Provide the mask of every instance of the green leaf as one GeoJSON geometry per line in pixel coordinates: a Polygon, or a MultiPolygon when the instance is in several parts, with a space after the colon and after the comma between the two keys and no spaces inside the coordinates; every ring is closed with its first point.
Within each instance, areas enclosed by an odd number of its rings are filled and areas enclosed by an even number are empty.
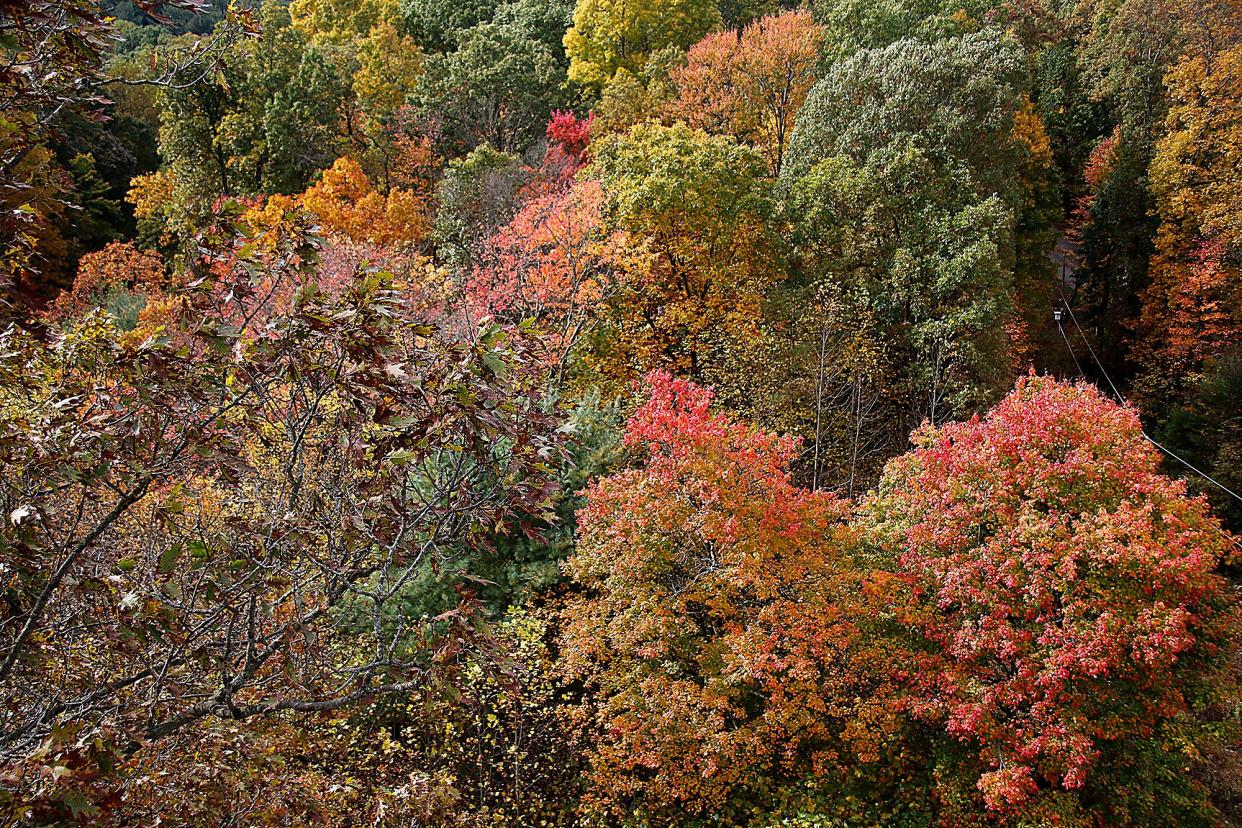
{"type": "Polygon", "coordinates": [[[499,357],[494,354],[488,353],[483,355],[483,362],[496,377],[503,377],[508,369],[508,365],[499,357]]]}
{"type": "Polygon", "coordinates": [[[208,563],[210,559],[210,553],[208,548],[200,539],[189,542],[188,547],[192,561],[192,568],[196,570],[200,569],[208,563]]]}
{"type": "Polygon", "coordinates": [[[161,554],[158,563],[158,572],[161,574],[167,574],[171,572],[182,552],[181,544],[177,543],[171,546],[161,554]]]}
{"type": "Polygon", "coordinates": [[[418,457],[417,453],[406,449],[399,449],[389,453],[387,457],[388,461],[396,465],[406,465],[415,461],[418,457]]]}

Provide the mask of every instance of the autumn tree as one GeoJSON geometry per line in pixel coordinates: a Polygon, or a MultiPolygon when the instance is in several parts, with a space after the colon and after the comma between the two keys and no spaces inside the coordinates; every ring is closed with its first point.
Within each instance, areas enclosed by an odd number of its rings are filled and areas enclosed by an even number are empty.
{"type": "Polygon", "coordinates": [[[589,113],[586,118],[579,118],[572,112],[564,110],[556,110],[552,114],[545,128],[545,138],[576,162],[582,162],[585,158],[590,140],[590,132],[593,120],[593,113],[589,113]]]}
{"type": "MultiPolygon", "coordinates": [[[[89,0],[48,0],[6,4],[0,11],[0,31],[4,32],[0,55],[0,245],[0,313],[9,318],[16,306],[41,307],[69,282],[77,256],[117,238],[117,229],[126,223],[117,210],[124,183],[113,179],[105,189],[97,172],[108,141],[73,147],[74,139],[85,133],[114,137],[128,121],[117,119],[117,129],[111,136],[104,126],[110,119],[110,95],[127,72],[111,65],[120,27],[110,11],[89,0]]],[[[214,17],[215,28],[209,35],[195,39],[175,60],[141,73],[142,82],[152,87],[170,87],[179,73],[210,73],[225,50],[255,32],[253,12],[239,7],[214,17]]],[[[173,26],[173,16],[191,25],[206,8],[196,0],[173,0],[162,4],[138,0],[130,5],[131,12],[152,21],[151,31],[173,26]]]]}
{"type": "Polygon", "coordinates": [[[1237,44],[1242,28],[1235,4],[1228,0],[1123,0],[1119,2],[1089,2],[1071,11],[1072,20],[1083,29],[1077,53],[1093,96],[1110,108],[1114,124],[1119,124],[1149,151],[1159,136],[1166,109],[1164,98],[1164,75],[1181,62],[1196,58],[1210,63],[1217,54],[1237,44]]]}
{"type": "Polygon", "coordinates": [[[556,192],[527,201],[510,222],[498,230],[483,246],[478,264],[466,289],[478,312],[517,322],[529,319],[545,329],[550,354],[563,374],[578,344],[597,328],[626,256],[620,233],[606,231],[602,216],[605,198],[600,182],[588,179],[556,192]]]}
{"type": "Polygon", "coordinates": [[[292,0],[288,7],[291,25],[310,42],[345,44],[372,31],[379,26],[392,26],[399,18],[396,0],[364,0],[360,2],[348,2],[344,0],[292,0]]]}
{"type": "Polygon", "coordinates": [[[364,37],[355,40],[358,66],[353,72],[352,90],[365,123],[360,126],[374,135],[378,128],[392,121],[398,112],[418,86],[424,70],[424,56],[408,36],[402,36],[391,22],[385,20],[375,25],[364,37]]]}
{"type": "Polygon", "coordinates": [[[724,364],[729,349],[744,349],[755,340],[764,293],[777,277],[776,244],[765,221],[770,211],[770,191],[765,179],[766,167],[757,152],[726,137],[712,136],[681,124],[670,127],[651,124],[637,126],[626,135],[607,138],[596,146],[590,173],[600,179],[606,195],[605,226],[625,233],[636,253],[635,262],[623,276],[613,302],[612,322],[614,333],[601,357],[608,371],[622,376],[659,364],[699,377],[724,364]]]}
{"type": "Polygon", "coordinates": [[[135,304],[139,309],[151,297],[157,296],[167,286],[166,269],[160,256],[150,250],[139,250],[130,242],[114,242],[101,250],[82,257],[71,289],[62,293],[53,304],[50,313],[51,318],[62,320],[90,309],[105,308],[131,329],[137,322],[136,311],[131,311],[135,304]]]}
{"type": "Polygon", "coordinates": [[[10,327],[0,350],[0,451],[6,470],[0,500],[6,518],[0,538],[8,608],[0,624],[0,678],[8,705],[0,723],[0,742],[7,765],[36,795],[50,778],[39,768],[70,764],[89,775],[106,769],[128,733],[156,741],[211,717],[241,720],[287,711],[327,711],[371,696],[420,688],[470,633],[447,616],[449,639],[409,617],[380,623],[419,563],[478,542],[513,514],[540,515],[552,487],[542,467],[556,450],[529,337],[490,326],[459,334],[430,325],[384,273],[365,269],[332,290],[319,286],[305,217],[277,239],[237,238],[226,213],[204,237],[179,309],[153,316],[128,335],[97,314],[68,322],[48,344],[10,327]],[[346,607],[373,622],[341,639],[340,617],[346,607]]]}
{"type": "MultiPolygon", "coordinates": [[[[975,772],[969,780],[988,809],[1015,821],[1065,819],[1072,823],[1149,824],[1190,821],[1208,825],[1211,811],[1178,746],[1193,736],[1192,713],[1215,698],[1234,609],[1224,580],[1216,570],[1232,543],[1200,500],[1188,498],[1184,486],[1159,474],[1159,453],[1144,438],[1136,411],[1109,402],[1095,389],[1031,376],[984,418],[918,431],[913,451],[891,462],[864,510],[887,567],[906,582],[910,604],[899,612],[918,642],[911,673],[910,712],[972,751],[975,772]]],[[[945,804],[973,792],[939,794],[945,804]]]]}
{"type": "Polygon", "coordinates": [[[324,232],[330,236],[339,235],[354,241],[367,241],[378,245],[391,246],[414,245],[426,239],[430,231],[431,220],[427,205],[411,191],[391,188],[386,194],[377,190],[356,161],[342,157],[323,173],[320,181],[306,190],[300,197],[301,205],[319,218],[324,232]]]}
{"type": "Polygon", "coordinates": [[[1175,69],[1168,78],[1171,101],[1167,135],[1158,142],[1151,168],[1151,181],[1161,222],[1156,238],[1156,252],[1151,263],[1151,285],[1145,290],[1136,352],[1145,369],[1144,387],[1157,405],[1176,398],[1181,386],[1201,371],[1205,361],[1242,347],[1242,274],[1237,261],[1242,248],[1242,183],[1236,174],[1242,161],[1242,131],[1237,122],[1242,106],[1242,47],[1237,47],[1210,60],[1195,57],[1175,69]]]}
{"type": "MultiPolygon", "coordinates": [[[[1150,176],[1157,143],[1165,132],[1170,102],[1164,79],[1180,64],[1196,60],[1209,67],[1217,56],[1238,44],[1241,31],[1235,2],[1228,0],[1128,0],[1114,3],[1086,2],[1067,12],[1073,35],[1066,46],[1072,48],[1080,86],[1097,114],[1093,131],[1069,130],[1067,140],[1083,143],[1080,153],[1085,156],[1097,140],[1117,135],[1109,174],[1093,188],[1095,196],[1078,251],[1079,264],[1074,274],[1075,301],[1082,321],[1108,371],[1124,383],[1134,372],[1131,331],[1142,313],[1141,296],[1150,282],[1149,264],[1155,252],[1160,209],[1150,176]]],[[[1078,178],[1079,169],[1067,171],[1067,177],[1078,178]]]]}
{"type": "Polygon", "coordinates": [[[598,90],[614,77],[620,69],[633,75],[637,74],[651,54],[669,46],[685,50],[719,23],[719,11],[714,0],[578,0],[573,16],[573,24],[563,38],[570,61],[569,80],[598,90]]]}
{"type": "Polygon", "coordinates": [[[1057,168],[1052,143],[1039,109],[1027,95],[1023,95],[1014,118],[1014,129],[1011,138],[1016,154],[1016,175],[1019,191],[1015,205],[1014,246],[1014,304],[1019,317],[1014,326],[1013,342],[1028,362],[1039,352],[1047,354],[1050,346],[1047,322],[1051,314],[1061,276],[1050,261],[1050,251],[1055,250],[1063,222],[1063,183],[1057,168]]]}
{"type": "MultiPolygon", "coordinates": [[[[394,151],[393,144],[411,133],[401,116],[408,98],[418,86],[424,67],[424,52],[410,35],[403,31],[400,9],[396,0],[366,0],[360,4],[334,0],[296,0],[288,5],[290,27],[303,39],[303,62],[309,57],[324,64],[323,69],[339,82],[336,101],[338,152],[351,151],[372,175],[386,166],[394,151]]],[[[281,187],[284,193],[295,187],[281,187]]],[[[274,106],[267,110],[276,115],[274,106]]]]}
{"type": "Polygon", "coordinates": [[[0,309],[7,315],[12,307],[23,304],[35,304],[67,286],[68,274],[72,272],[70,242],[64,237],[65,214],[69,208],[66,200],[71,187],[71,179],[55,161],[54,154],[40,143],[20,148],[15,142],[6,146],[0,145],[9,157],[0,199],[4,209],[0,255],[0,309]]]}
{"type": "MultiPolygon", "coordinates": [[[[52,226],[69,200],[69,177],[48,176],[49,143],[55,136],[57,123],[69,116],[101,121],[105,116],[108,52],[114,41],[114,19],[94,3],[77,0],[51,0],[47,2],[6,4],[0,11],[0,29],[5,35],[0,61],[0,133],[0,285],[6,307],[13,297],[8,291],[19,277],[37,281],[41,266],[56,255],[45,243],[59,236],[52,226]]],[[[221,23],[219,42],[230,40],[240,29],[241,13],[221,23]]],[[[167,22],[156,4],[140,0],[134,6],[167,22]]],[[[166,5],[183,13],[198,10],[197,3],[175,1],[166,5]]],[[[193,56],[202,59],[210,38],[193,56]]],[[[200,68],[211,60],[191,61],[200,68]]]]}
{"type": "MultiPolygon", "coordinates": [[[[305,189],[319,172],[347,153],[360,161],[370,175],[384,175],[401,152],[400,143],[425,137],[401,122],[400,116],[424,69],[424,57],[412,40],[396,31],[396,4],[374,3],[361,7],[322,0],[309,0],[294,5],[266,4],[262,8],[263,39],[241,42],[222,53],[220,70],[205,78],[185,77],[160,93],[160,147],[166,168],[133,182],[137,201],[145,190],[171,191],[171,198],[159,198],[158,209],[138,208],[150,218],[163,217],[171,229],[189,235],[217,197],[293,194],[305,189]]],[[[174,56],[189,47],[179,43],[168,50],[174,56]]]]}
{"type": "Polygon", "coordinates": [[[794,126],[794,120],[817,76],[823,33],[805,10],[757,19],[739,32],[726,31],[710,35],[690,48],[685,65],[674,70],[671,79],[679,94],[670,106],[670,116],[713,133],[731,134],[756,146],[766,157],[774,177],[779,174],[783,155],[794,126]]]}
{"type": "Polygon", "coordinates": [[[647,376],[646,397],[627,425],[624,441],[637,465],[593,483],[579,517],[580,541],[567,569],[581,590],[562,612],[562,668],[587,686],[594,743],[587,808],[614,816],[635,815],[652,825],[681,824],[689,815],[738,820],[757,804],[768,810],[783,787],[812,772],[843,781],[838,764],[873,757],[894,724],[883,710],[887,681],[872,674],[857,601],[866,601],[851,555],[853,540],[844,525],[845,502],[791,484],[787,471],[796,443],[710,411],[711,392],[659,371],[647,376]]]}
{"type": "Polygon", "coordinates": [[[600,91],[598,101],[592,110],[595,118],[591,133],[597,137],[623,134],[633,127],[647,121],[658,120],[677,92],[671,80],[672,73],[684,60],[684,51],[676,46],[668,46],[651,54],[636,73],[624,68],[618,70],[600,91]]]}

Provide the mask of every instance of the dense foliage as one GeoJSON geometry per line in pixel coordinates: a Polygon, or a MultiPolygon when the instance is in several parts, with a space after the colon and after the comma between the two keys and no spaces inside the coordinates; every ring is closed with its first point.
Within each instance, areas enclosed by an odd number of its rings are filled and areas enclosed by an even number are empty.
{"type": "Polygon", "coordinates": [[[1237,596],[1242,500],[1242,14],[1237,0],[546,0],[0,0],[0,826],[102,825],[963,827],[1242,825],[1242,664],[1237,596]]]}

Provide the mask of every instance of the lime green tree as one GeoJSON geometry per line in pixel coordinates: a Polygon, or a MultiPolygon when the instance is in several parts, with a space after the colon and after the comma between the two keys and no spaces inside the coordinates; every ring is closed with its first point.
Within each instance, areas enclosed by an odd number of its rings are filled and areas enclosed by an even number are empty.
{"type": "Polygon", "coordinates": [[[612,335],[601,354],[600,367],[612,376],[625,377],[649,367],[667,367],[701,378],[726,366],[730,350],[751,348],[758,336],[763,298],[778,276],[777,243],[768,220],[772,208],[767,166],[757,151],[725,136],[712,136],[679,123],[671,127],[644,123],[623,136],[606,138],[594,149],[596,160],[589,173],[599,177],[608,198],[604,220],[610,228],[627,234],[637,255],[628,263],[612,300],[612,335]]]}
{"type": "Polygon", "coordinates": [[[636,75],[652,53],[670,45],[684,50],[720,23],[720,14],[715,0],[579,0],[573,15],[573,25],[564,36],[564,43],[570,59],[569,78],[588,87],[600,88],[622,69],[636,75]]]}

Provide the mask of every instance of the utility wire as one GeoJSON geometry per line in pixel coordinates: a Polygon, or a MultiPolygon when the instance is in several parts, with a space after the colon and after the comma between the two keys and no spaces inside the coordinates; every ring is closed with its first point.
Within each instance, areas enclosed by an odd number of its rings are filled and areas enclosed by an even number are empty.
{"type": "Polygon", "coordinates": [[[1127,402],[1115,385],[1101,363],[1084,331],[1078,322],[1071,306],[1062,293],[1062,300],[1066,309],[1078,332],[1080,337],[1087,348],[1091,356],[1093,361],[1102,375],[1108,383],[1119,402],[1123,405],[1127,405],[1127,402]]]}
{"type": "Polygon", "coordinates": [[[1060,314],[1058,311],[1055,315],[1055,321],[1075,365],[1077,371],[1080,376],[1085,377],[1085,374],[1063,327],[1061,323],[1060,314]]]}
{"type": "MultiPolygon", "coordinates": [[[[1242,496],[1218,481],[1154,439],[1144,429],[1140,428],[1142,436],[1160,450],[1242,504],[1242,496]]],[[[1096,354],[1077,319],[1069,303],[1061,292],[1062,302],[1097,368],[1121,404],[1128,405],[1126,400],[1112,380],[1096,354]]],[[[1061,324],[1059,313],[1055,313],[1054,317],[1080,375],[1085,375],[1061,324]]]]}

